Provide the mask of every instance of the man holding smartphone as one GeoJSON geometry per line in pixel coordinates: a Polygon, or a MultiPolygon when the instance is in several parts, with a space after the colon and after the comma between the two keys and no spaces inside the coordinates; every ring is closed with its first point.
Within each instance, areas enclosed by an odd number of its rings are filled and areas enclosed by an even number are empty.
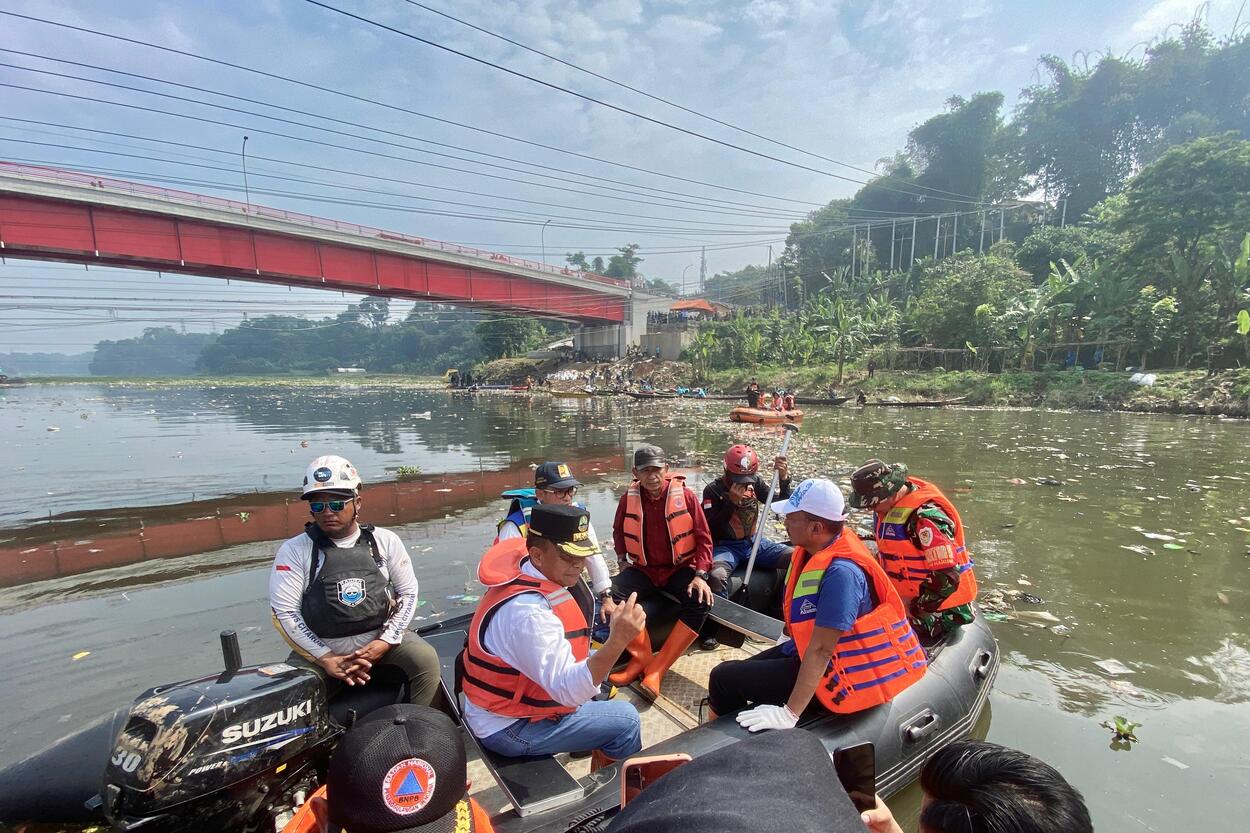
{"type": "Polygon", "coordinates": [[[782,609],[790,640],[747,660],[726,662],[713,669],[709,682],[709,709],[713,718],[755,703],[755,708],[739,713],[738,722],[752,731],[792,728],[814,697],[830,712],[852,713],[884,703],[920,679],[928,668],[924,653],[909,623],[906,609],[888,577],[853,531],[845,529],[844,500],[838,486],[828,479],[809,479],[800,484],[787,500],[772,504],[773,511],[784,517],[787,533],[797,547],[794,551],[782,609]]]}

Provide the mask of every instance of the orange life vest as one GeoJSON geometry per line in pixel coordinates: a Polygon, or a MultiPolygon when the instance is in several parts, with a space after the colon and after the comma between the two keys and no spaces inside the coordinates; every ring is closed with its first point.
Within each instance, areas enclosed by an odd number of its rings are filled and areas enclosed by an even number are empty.
{"type": "Polygon", "coordinates": [[[794,410],[795,406],[795,399],[793,395],[787,394],[783,397],[783,405],[782,409],[786,411],[794,410]]]}
{"type": "MultiPolygon", "coordinates": [[[[672,565],[680,565],[694,557],[696,549],[696,539],[694,533],[694,522],[685,495],[685,477],[673,476],[666,480],[665,517],[672,554],[672,565]]],[[[643,514],[640,482],[633,480],[625,496],[626,504],[622,527],[627,556],[631,563],[646,566],[648,562],[643,539],[643,514]]]]}
{"type": "Polygon", "coordinates": [[[581,582],[571,588],[521,573],[521,567],[528,558],[526,540],[508,539],[490,547],[478,567],[478,579],[488,587],[477,607],[469,628],[466,648],[462,654],[460,686],[466,698],[477,706],[498,715],[535,720],[574,712],[576,708],[560,704],[539,684],[484,648],[483,639],[491,620],[504,603],[524,593],[539,593],[547,599],[553,612],[562,623],[576,661],[583,661],[589,657],[592,598],[581,582]]]}
{"type": "Polygon", "coordinates": [[[949,609],[975,601],[977,593],[977,585],[973,568],[974,564],[966,548],[963,525],[957,510],[939,489],[927,481],[912,477],[907,481],[917,488],[902,497],[885,515],[876,517],[875,536],[883,567],[906,605],[910,606],[919,593],[921,584],[928,579],[932,571],[927,567],[923,551],[913,542],[908,530],[914,512],[926,503],[935,503],[955,523],[954,556],[955,566],[960,575],[959,585],[955,592],[943,602],[940,609],[949,609]]]}
{"type": "MultiPolygon", "coordinates": [[[[340,829],[330,823],[327,787],[323,783],[306,801],[282,829],[281,833],[340,833],[340,829]]],[[[466,796],[455,808],[456,824],[447,828],[459,833],[493,833],[493,827],[488,814],[472,797],[466,796]]]]}
{"type": "Polygon", "coordinates": [[[870,612],[856,619],[851,631],[840,638],[829,667],[816,690],[816,697],[826,708],[835,713],[854,713],[890,701],[893,697],[919,680],[927,671],[927,659],[909,622],[907,611],[889,579],[857,536],[845,529],[837,540],[812,556],[800,548],[795,550],[787,578],[784,617],[800,657],[805,655],[816,626],[816,614],[821,581],[835,558],[848,559],[863,570],[878,602],[870,612]]]}

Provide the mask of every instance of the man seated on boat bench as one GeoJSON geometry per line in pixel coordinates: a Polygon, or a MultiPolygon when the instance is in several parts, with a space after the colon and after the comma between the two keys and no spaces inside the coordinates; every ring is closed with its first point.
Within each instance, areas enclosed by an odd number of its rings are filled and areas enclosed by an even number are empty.
{"type": "Polygon", "coordinates": [[[854,713],[886,702],[922,678],[927,668],[926,656],[909,624],[906,609],[888,577],[853,531],[845,527],[844,500],[839,488],[828,479],[809,479],[800,484],[787,500],[772,504],[773,511],[784,517],[787,534],[795,544],[782,608],[790,640],[746,660],[725,662],[713,669],[709,681],[709,709],[712,719],[752,704],[756,707],[738,714],[737,721],[752,731],[793,728],[814,697],[831,713],[854,713]]]}
{"type": "MultiPolygon", "coordinates": [[[[713,539],[713,564],[709,573],[708,583],[715,595],[729,597],[730,577],[737,568],[747,563],[752,551],[762,503],[767,500],[769,485],[759,474],[760,460],[754,449],[744,444],[736,444],[728,449],[724,457],[724,475],[704,487],[702,507],[713,539]]],[[[783,571],[788,567],[793,547],[769,540],[761,534],[754,568],[783,571]]],[[[777,499],[786,499],[790,496],[791,486],[787,459],[778,456],[773,464],[778,476],[777,499]]],[[[716,648],[716,636],[705,629],[699,646],[705,650],[716,648]]]]}
{"type": "Polygon", "coordinates": [[[408,628],[417,607],[418,584],[409,555],[399,537],[392,531],[358,523],[364,502],[359,492],[361,481],[355,467],[343,457],[328,455],[317,458],[308,466],[301,491],[313,518],[302,533],[280,545],[268,583],[273,622],[292,649],[288,662],[315,670],[326,682],[329,695],[344,686],[367,684],[375,665],[395,666],[407,681],[410,703],[444,708],[437,651],[408,628]]]}
{"type": "Polygon", "coordinates": [[[515,757],[592,750],[591,771],[641,750],[641,721],[635,708],[624,700],[594,701],[600,686],[624,650],[644,628],[645,614],[633,594],[611,610],[609,636],[600,650],[590,653],[592,600],[580,578],[585,559],[596,552],[589,539],[589,511],[577,506],[540,504],[532,508],[526,539],[505,539],[489,549],[478,567],[478,578],[488,588],[477,606],[457,671],[465,723],[484,748],[502,756],[515,757]]]}
{"type": "Polygon", "coordinates": [[[686,486],[684,476],[670,476],[664,449],[648,445],[635,450],[632,470],[634,479],[618,504],[613,526],[614,545],[622,569],[613,579],[613,598],[618,602],[633,594],[642,602],[665,593],[679,602],[678,620],[658,653],[653,654],[650,634],[643,630],[629,647],[631,657],[626,667],[609,678],[613,685],[629,685],[641,677],[640,690],[652,699],[658,697],[664,675],[693,642],[711,610],[713,595],[706,579],[711,565],[712,541],[706,518],[693,491],[686,486]]]}

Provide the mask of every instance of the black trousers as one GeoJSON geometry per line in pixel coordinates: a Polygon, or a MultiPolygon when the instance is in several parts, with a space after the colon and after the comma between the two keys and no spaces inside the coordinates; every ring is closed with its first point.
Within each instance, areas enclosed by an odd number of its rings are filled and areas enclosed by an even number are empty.
{"type": "Polygon", "coordinates": [[[801,665],[801,657],[784,655],[780,646],[776,646],[747,659],[723,662],[712,670],[709,680],[709,708],[719,716],[740,710],[750,704],[784,705],[788,700],[797,679],[801,665]]]}
{"type": "Polygon", "coordinates": [[[703,626],[711,606],[702,602],[696,596],[688,595],[687,590],[688,586],[695,576],[695,569],[689,566],[681,567],[672,574],[663,586],[654,585],[650,576],[642,569],[634,565],[623,570],[613,578],[612,589],[613,598],[617,601],[623,601],[635,592],[639,603],[657,596],[663,591],[678,599],[681,605],[678,620],[695,632],[703,626]]]}

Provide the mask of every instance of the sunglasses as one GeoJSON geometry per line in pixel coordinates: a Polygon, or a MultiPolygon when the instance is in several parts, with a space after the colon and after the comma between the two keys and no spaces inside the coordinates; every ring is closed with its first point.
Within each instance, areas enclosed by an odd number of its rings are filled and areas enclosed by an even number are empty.
{"type": "Polygon", "coordinates": [[[342,512],[348,503],[354,502],[355,498],[350,499],[344,499],[324,501],[309,501],[309,507],[312,514],[320,514],[328,509],[333,512],[342,512]]]}

